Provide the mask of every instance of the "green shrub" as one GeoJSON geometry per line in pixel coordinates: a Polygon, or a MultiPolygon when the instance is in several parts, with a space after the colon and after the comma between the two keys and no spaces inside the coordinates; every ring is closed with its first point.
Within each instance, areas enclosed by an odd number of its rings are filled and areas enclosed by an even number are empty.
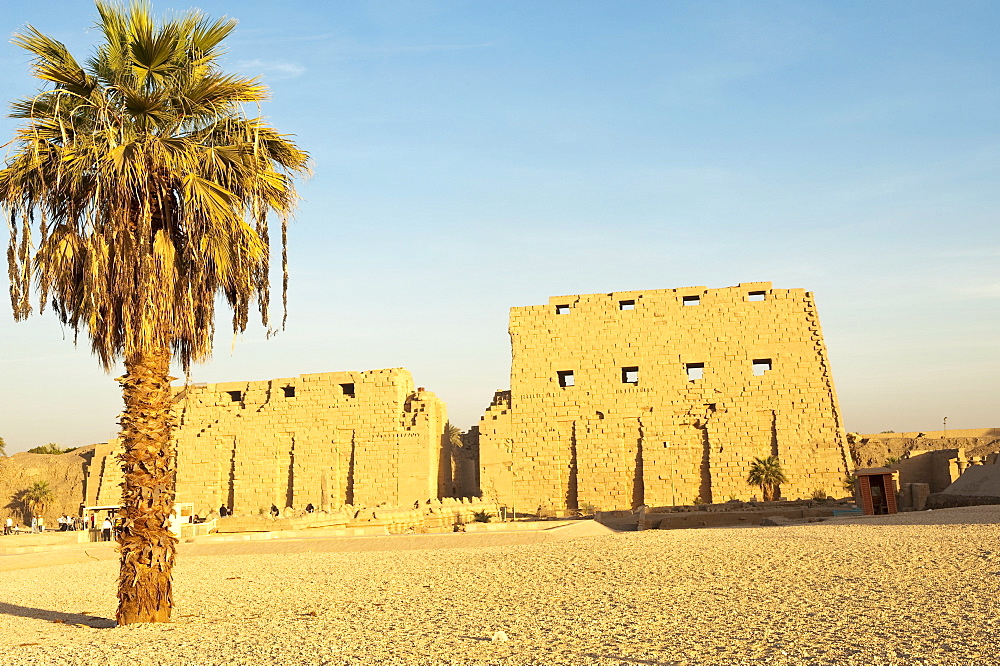
{"type": "Polygon", "coordinates": [[[484,523],[489,523],[494,514],[487,511],[483,510],[474,512],[473,515],[475,522],[484,523]]]}
{"type": "Polygon", "coordinates": [[[56,455],[74,451],[77,447],[71,447],[64,449],[55,443],[50,443],[45,445],[32,448],[27,451],[28,453],[43,454],[52,454],[56,455]]]}

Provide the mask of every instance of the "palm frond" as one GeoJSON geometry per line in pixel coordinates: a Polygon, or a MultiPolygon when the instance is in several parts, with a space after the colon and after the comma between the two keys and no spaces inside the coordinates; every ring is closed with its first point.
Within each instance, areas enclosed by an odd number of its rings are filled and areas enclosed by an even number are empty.
{"type": "Polygon", "coordinates": [[[266,100],[267,92],[257,79],[223,73],[218,63],[223,41],[237,24],[230,18],[211,20],[197,10],[157,22],[145,0],[123,5],[97,0],[98,28],[104,39],[82,67],[61,43],[28,26],[14,40],[33,55],[32,72],[50,89],[12,104],[12,115],[24,121],[13,141],[15,149],[0,172],[0,205],[5,209],[9,225],[8,267],[15,318],[24,318],[31,312],[30,295],[34,289],[74,333],[90,336],[92,350],[105,366],[150,348],[173,348],[184,367],[210,355],[217,295],[222,294],[234,313],[233,326],[238,331],[247,327],[249,306],[256,300],[266,327],[269,296],[269,219],[276,216],[282,225],[282,264],[286,276],[285,227],[297,201],[293,177],[308,173],[308,154],[261,118],[244,113],[244,106],[266,100]]]}

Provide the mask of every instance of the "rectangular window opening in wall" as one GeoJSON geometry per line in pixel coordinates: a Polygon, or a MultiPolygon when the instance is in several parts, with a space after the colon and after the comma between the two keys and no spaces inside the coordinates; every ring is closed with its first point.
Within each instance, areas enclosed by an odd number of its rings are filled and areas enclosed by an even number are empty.
{"type": "Polygon", "coordinates": [[[687,376],[689,381],[699,380],[703,378],[705,363],[689,363],[685,365],[687,376]]]}
{"type": "Polygon", "coordinates": [[[684,306],[694,306],[700,304],[700,296],[683,296],[682,301],[684,306]]]}
{"type": "Polygon", "coordinates": [[[296,395],[294,386],[286,386],[282,388],[285,398],[292,398],[296,395]]]}
{"type": "Polygon", "coordinates": [[[772,369],[772,359],[753,359],[752,363],[753,373],[756,376],[764,375],[768,371],[772,369]]]}
{"type": "Polygon", "coordinates": [[[619,310],[635,310],[636,301],[634,300],[623,300],[619,302],[619,310]]]}
{"type": "Polygon", "coordinates": [[[570,370],[564,371],[557,371],[558,382],[560,387],[570,387],[575,385],[574,371],[570,370]]]}
{"type": "Polygon", "coordinates": [[[621,370],[622,383],[631,384],[638,384],[639,378],[639,369],[636,365],[631,367],[623,367],[621,370]]]}
{"type": "Polygon", "coordinates": [[[555,311],[557,315],[566,314],[570,313],[570,304],[563,304],[555,306],[555,311]]]}
{"type": "Polygon", "coordinates": [[[748,293],[748,301],[764,301],[766,296],[766,291],[754,291],[748,293]]]}
{"type": "Polygon", "coordinates": [[[226,391],[230,399],[230,402],[242,402],[242,392],[237,390],[238,391],[226,391]]]}
{"type": "Polygon", "coordinates": [[[355,383],[344,383],[340,385],[343,395],[350,397],[355,397],[355,383]]]}

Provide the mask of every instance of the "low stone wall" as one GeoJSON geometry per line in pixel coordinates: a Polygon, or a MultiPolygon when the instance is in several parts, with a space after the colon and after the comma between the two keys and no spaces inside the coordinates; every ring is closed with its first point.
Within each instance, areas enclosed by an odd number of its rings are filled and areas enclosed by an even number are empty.
{"type": "Polygon", "coordinates": [[[852,506],[849,501],[807,501],[784,502],[732,502],[721,504],[647,508],[638,512],[636,517],[637,529],[674,529],[767,524],[764,521],[771,518],[779,518],[792,520],[817,519],[833,516],[835,511],[844,510],[852,506]]]}
{"type": "Polygon", "coordinates": [[[283,515],[273,518],[267,515],[225,517],[218,520],[218,533],[283,531],[324,528],[328,529],[378,527],[383,527],[391,534],[416,532],[450,530],[455,526],[475,522],[477,513],[485,512],[493,516],[497,516],[498,508],[495,502],[478,498],[446,498],[428,500],[413,505],[401,506],[356,507],[351,505],[345,505],[331,512],[316,511],[311,513],[286,510],[283,515]]]}
{"type": "Polygon", "coordinates": [[[927,500],[926,508],[931,509],[953,508],[958,507],[990,505],[996,505],[1000,504],[1000,496],[972,495],[962,495],[942,492],[931,494],[927,500]]]}

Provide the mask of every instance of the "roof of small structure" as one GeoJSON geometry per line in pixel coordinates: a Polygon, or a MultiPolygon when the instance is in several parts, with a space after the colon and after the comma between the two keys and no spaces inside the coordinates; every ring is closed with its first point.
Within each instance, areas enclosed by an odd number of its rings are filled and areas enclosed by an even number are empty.
{"type": "Polygon", "coordinates": [[[857,469],[854,473],[855,476],[869,476],[889,474],[893,474],[895,471],[887,467],[876,467],[872,468],[857,469]]]}

